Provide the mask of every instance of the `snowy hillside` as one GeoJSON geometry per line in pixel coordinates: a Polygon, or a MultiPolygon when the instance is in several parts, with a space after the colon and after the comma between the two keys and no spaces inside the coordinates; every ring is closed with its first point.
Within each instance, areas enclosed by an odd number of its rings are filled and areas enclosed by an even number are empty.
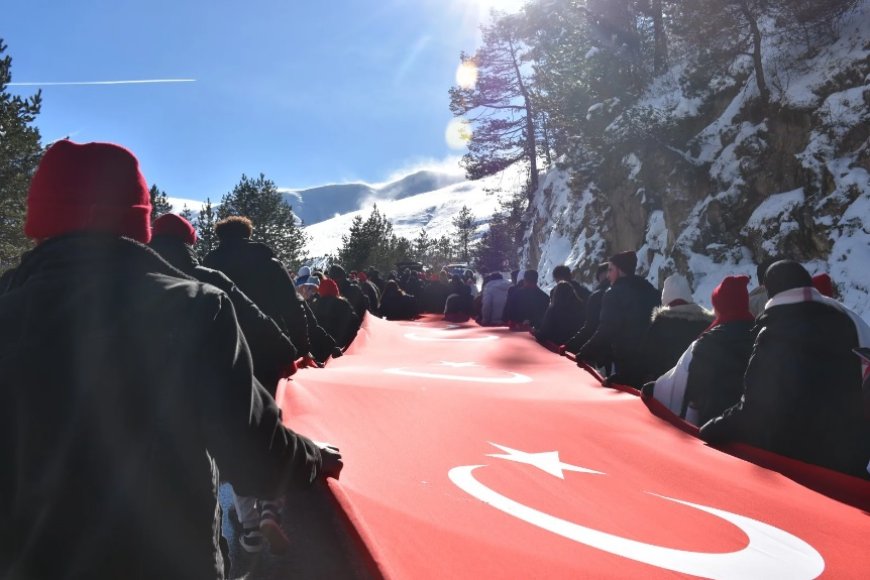
{"type": "Polygon", "coordinates": [[[283,192],[287,203],[292,206],[294,213],[307,225],[313,225],[336,216],[355,211],[376,201],[396,200],[436,190],[464,181],[464,176],[457,165],[455,172],[428,170],[419,170],[390,182],[381,184],[353,183],[333,184],[298,190],[287,190],[283,192]]]}
{"type": "Polygon", "coordinates": [[[768,70],[776,77],[770,108],[760,107],[749,59],[737,57],[730,71],[690,98],[681,81],[687,74],[685,60],[655,81],[632,111],[653,111],[659,126],[671,127],[667,142],[627,138],[631,115],[617,114],[605,131],[613,144],[597,167],[583,172],[552,171],[545,176],[529,210],[531,215],[521,265],[538,269],[548,277],[553,265],[567,263],[588,283],[595,265],[615,251],[639,249],[640,271],[659,287],[666,276],[676,271],[688,275],[697,300],[709,306],[711,290],[728,274],[749,274],[755,286],[755,264],[769,257],[788,257],[801,261],[812,273],[829,272],[842,301],[870,321],[870,54],[870,2],[865,0],[838,25],[838,36],[809,54],[797,39],[781,38],[766,48],[768,70]]]}
{"type": "Polygon", "coordinates": [[[525,168],[514,167],[496,175],[476,181],[463,181],[425,193],[409,194],[415,184],[426,183],[425,179],[418,181],[420,174],[414,174],[402,180],[380,187],[380,193],[388,191],[396,195],[396,199],[385,199],[379,196],[373,196],[363,200],[363,209],[352,211],[306,227],[305,232],[311,237],[307,249],[311,257],[321,257],[335,253],[342,243],[342,235],[347,232],[354,217],[360,215],[364,218],[368,217],[373,204],[377,203],[378,208],[392,223],[396,235],[413,240],[423,228],[433,238],[452,234],[454,228],[451,221],[464,205],[470,208],[478,222],[478,236],[486,230],[488,220],[498,208],[500,192],[509,193],[521,188],[526,180],[525,168]],[[401,183],[409,187],[403,189],[401,183]]]}

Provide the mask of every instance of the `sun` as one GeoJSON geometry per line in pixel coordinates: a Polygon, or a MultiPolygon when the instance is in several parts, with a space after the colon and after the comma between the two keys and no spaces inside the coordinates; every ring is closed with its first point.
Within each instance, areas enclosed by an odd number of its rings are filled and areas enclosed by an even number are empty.
{"type": "Polygon", "coordinates": [[[492,11],[510,14],[520,11],[530,0],[452,0],[450,5],[453,9],[458,10],[465,14],[465,18],[470,19],[475,22],[475,27],[489,20],[492,11]]]}
{"type": "Polygon", "coordinates": [[[488,16],[490,11],[494,10],[507,13],[514,13],[518,11],[526,4],[528,0],[462,0],[471,4],[477,5],[482,15],[488,16]]]}

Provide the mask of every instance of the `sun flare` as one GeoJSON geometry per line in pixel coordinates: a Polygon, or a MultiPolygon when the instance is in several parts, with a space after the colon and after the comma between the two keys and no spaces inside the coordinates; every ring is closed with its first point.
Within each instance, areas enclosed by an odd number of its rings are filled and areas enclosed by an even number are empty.
{"type": "Polygon", "coordinates": [[[456,84],[463,89],[473,89],[476,85],[478,77],[478,69],[473,60],[469,59],[464,61],[458,66],[455,77],[456,77],[456,84]]]}
{"type": "Polygon", "coordinates": [[[449,122],[445,132],[445,139],[448,146],[453,149],[464,149],[471,138],[472,130],[469,121],[458,118],[454,118],[449,122]]]}

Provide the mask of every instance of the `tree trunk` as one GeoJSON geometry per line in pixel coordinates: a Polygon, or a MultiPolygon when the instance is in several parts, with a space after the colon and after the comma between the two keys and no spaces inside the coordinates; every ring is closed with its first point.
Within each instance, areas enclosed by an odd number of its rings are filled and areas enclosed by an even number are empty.
{"type": "Polygon", "coordinates": [[[763,68],[762,53],[762,36],[755,16],[744,0],[741,4],[741,9],[749,24],[752,35],[753,43],[753,59],[755,70],[755,76],[760,95],[762,102],[766,104],[770,101],[770,92],[766,82],[763,68]]]}
{"type": "Polygon", "coordinates": [[[654,26],[654,70],[656,74],[661,74],[667,69],[668,61],[668,45],[662,12],[662,0],[652,0],[652,15],[654,26]]]}
{"type": "Polygon", "coordinates": [[[534,111],[530,95],[522,80],[522,76],[516,56],[516,51],[513,41],[509,39],[509,45],[511,52],[511,56],[517,80],[519,90],[522,97],[526,113],[525,123],[526,125],[525,146],[524,148],[530,164],[529,177],[529,182],[527,196],[531,202],[533,193],[537,190],[539,181],[537,163],[537,157],[536,136],[534,120],[534,111]]]}

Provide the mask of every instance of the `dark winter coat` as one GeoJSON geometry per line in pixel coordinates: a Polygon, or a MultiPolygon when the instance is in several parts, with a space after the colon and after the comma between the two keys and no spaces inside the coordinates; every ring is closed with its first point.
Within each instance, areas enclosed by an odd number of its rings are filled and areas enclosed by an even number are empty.
{"type": "Polygon", "coordinates": [[[143,578],[223,578],[226,572],[220,548],[221,512],[217,494],[220,477],[231,482],[239,494],[273,498],[291,483],[305,487],[317,477],[321,462],[319,449],[310,441],[282,427],[279,408],[251,374],[250,354],[240,331],[229,298],[217,288],[186,278],[143,244],[106,235],[70,235],[45,241],[16,270],[10,290],[0,297],[0,431],[0,578],[143,578]]]}
{"type": "Polygon", "coordinates": [[[332,296],[321,296],[314,303],[312,307],[313,312],[319,324],[335,339],[337,346],[343,349],[347,347],[356,336],[359,326],[359,320],[350,304],[344,298],[332,296]]]}
{"type": "Polygon", "coordinates": [[[685,417],[691,405],[693,414],[697,414],[696,424],[702,425],[739,402],[743,389],[743,379],[752,350],[754,336],[751,330],[755,322],[745,321],[734,321],[721,324],[706,332],[698,339],[693,351],[689,369],[681,415],[685,417]]]}
{"type": "Polygon", "coordinates": [[[288,337],[283,334],[275,322],[258,308],[228,277],[219,271],[200,266],[195,253],[191,247],[174,236],[153,236],[149,246],[172,266],[197,280],[211,284],[224,291],[229,297],[235,310],[237,318],[251,352],[255,375],[262,385],[274,396],[279,380],[297,356],[297,350],[288,337]]]}
{"type": "MultiPolygon", "coordinates": [[[[593,335],[597,329],[600,318],[601,306],[604,294],[609,289],[610,285],[609,280],[605,280],[599,284],[595,291],[591,293],[586,302],[586,317],[583,325],[579,332],[574,335],[566,344],[566,350],[576,354],[586,343],[593,335]]],[[[610,359],[609,355],[600,357],[600,360],[591,360],[589,361],[598,366],[605,366],[610,359]]]]}
{"type": "Polygon", "coordinates": [[[342,281],[337,281],[341,295],[346,299],[353,308],[355,313],[361,322],[364,317],[366,312],[370,307],[368,299],[358,284],[347,279],[340,280],[342,281]]]}
{"type": "Polygon", "coordinates": [[[847,315],[826,304],[818,302],[802,302],[768,308],[756,321],[757,336],[744,378],[744,388],[741,401],[702,427],[701,436],[711,444],[737,440],[807,462],[866,477],[868,437],[863,424],[860,363],[851,350],[859,345],[855,326],[847,315]]]}
{"type": "Polygon", "coordinates": [[[310,346],[310,353],[317,362],[324,363],[332,355],[338,356],[341,352],[335,352],[339,349],[336,341],[320,324],[309,303],[303,300],[302,304],[305,315],[309,338],[310,346]]]}
{"type": "Polygon", "coordinates": [[[380,313],[382,317],[391,320],[411,320],[417,317],[418,313],[418,305],[415,297],[407,294],[396,294],[385,292],[381,297],[381,302],[380,313]]]}
{"type": "MultiPolygon", "coordinates": [[[[584,304],[591,294],[589,290],[574,279],[568,280],[567,281],[573,288],[579,300],[581,300],[584,304]]],[[[555,286],[551,290],[549,295],[551,299],[555,290],[555,286]]]]}
{"type": "Polygon", "coordinates": [[[511,316],[506,322],[513,322],[517,324],[527,323],[531,326],[537,328],[542,322],[546,311],[549,305],[549,298],[548,294],[536,286],[520,286],[511,294],[509,290],[507,309],[511,316]]]}
{"type": "Polygon", "coordinates": [[[579,301],[561,306],[550,305],[547,309],[540,327],[535,333],[536,339],[541,342],[551,342],[557,345],[563,344],[578,332],[585,319],[584,304],[579,301]]]}
{"type": "Polygon", "coordinates": [[[301,353],[309,352],[311,347],[304,308],[304,300],[297,294],[291,278],[282,264],[275,258],[271,249],[266,245],[244,238],[223,240],[218,248],[209,253],[203,262],[206,267],[221,271],[231,279],[262,311],[273,319],[301,353]]]}
{"type": "Polygon", "coordinates": [[[443,282],[439,280],[433,280],[425,287],[421,293],[421,307],[423,311],[433,313],[443,313],[446,305],[446,300],[450,293],[448,286],[443,282]]]}
{"type": "Polygon", "coordinates": [[[649,326],[653,309],[660,305],[660,293],[645,279],[636,275],[619,278],[603,296],[600,319],[598,326],[594,334],[578,353],[578,359],[590,361],[597,360],[607,355],[609,350],[612,356],[616,375],[613,380],[636,387],[643,383],[645,360],[642,348],[644,337],[649,326]]]}
{"type": "Polygon", "coordinates": [[[366,297],[368,310],[373,313],[377,314],[380,302],[380,291],[374,283],[368,280],[360,283],[360,288],[366,297]]]}
{"type": "Polygon", "coordinates": [[[474,315],[474,298],[471,297],[471,289],[463,283],[451,283],[450,287],[452,291],[444,305],[444,319],[454,322],[464,322],[471,319],[474,315]]]}
{"type": "Polygon", "coordinates": [[[673,367],[685,351],[710,325],[714,319],[713,315],[696,304],[686,304],[681,306],[663,307],[654,310],[651,323],[644,339],[642,350],[646,357],[646,379],[654,381],[673,367]]]}

